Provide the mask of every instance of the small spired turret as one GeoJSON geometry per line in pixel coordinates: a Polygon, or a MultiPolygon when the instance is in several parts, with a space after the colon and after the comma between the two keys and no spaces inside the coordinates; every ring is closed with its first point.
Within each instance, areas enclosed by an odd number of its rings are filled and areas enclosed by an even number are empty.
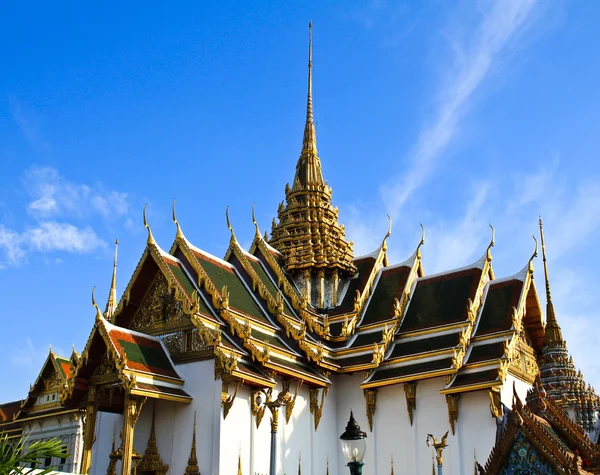
{"type": "Polygon", "coordinates": [[[318,309],[337,305],[340,280],[351,276],[357,271],[353,261],[353,244],[345,240],[345,227],[338,223],[338,210],[332,206],[332,191],[323,178],[321,164],[317,149],[312,100],[312,22],[309,26],[309,52],[307,110],[301,154],[297,162],[295,177],[292,186],[286,185],[285,192],[286,196],[285,203],[281,203],[278,210],[278,223],[274,220],[269,243],[283,255],[284,267],[292,276],[308,302],[318,309]]]}
{"type": "Polygon", "coordinates": [[[592,439],[596,440],[597,413],[600,408],[600,399],[596,394],[593,388],[585,383],[581,371],[577,371],[572,358],[569,354],[560,326],[557,320],[552,299],[549,280],[542,221],[540,217],[539,222],[541,237],[546,290],[546,323],[544,343],[540,364],[540,370],[541,382],[548,395],[554,399],[569,415],[576,422],[586,430],[592,439]]]}

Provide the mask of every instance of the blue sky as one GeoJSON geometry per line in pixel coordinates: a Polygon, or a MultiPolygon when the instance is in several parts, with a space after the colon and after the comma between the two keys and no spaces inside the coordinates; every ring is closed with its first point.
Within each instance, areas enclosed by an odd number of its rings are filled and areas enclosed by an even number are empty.
{"type": "MultiPolygon", "coordinates": [[[[231,220],[240,241],[249,245],[252,236],[251,207],[256,202],[258,223],[267,231],[299,157],[305,111],[308,19],[314,23],[314,102],[319,151],[325,174],[357,254],[373,250],[387,230],[387,212],[395,219],[389,248],[393,262],[407,258],[418,242],[422,222],[428,234],[423,256],[426,274],[470,263],[482,255],[490,239],[489,222],[497,228],[493,264],[498,278],[518,272],[531,256],[538,213],[544,217],[554,302],[570,349],[587,379],[600,389],[600,362],[591,355],[600,342],[596,326],[600,313],[594,298],[598,284],[600,229],[600,107],[597,20],[600,10],[598,2],[497,0],[475,2],[346,0],[293,2],[240,1],[224,2],[181,2],[176,8],[163,2],[104,2],[101,6],[80,3],[4,2],[0,7],[0,39],[3,65],[0,83],[0,316],[3,332],[0,402],[24,397],[52,343],[54,351],[69,355],[72,343],[81,352],[95,318],[89,295],[95,284],[99,301],[105,302],[112,268],[113,241],[120,238],[118,282],[119,296],[127,284],[146,244],[141,209],[149,203],[148,217],[158,243],[168,250],[176,232],[170,218],[170,203],[177,197],[178,218],[187,237],[197,246],[222,257],[229,242],[224,210],[229,204],[231,220]]],[[[537,259],[537,288],[543,294],[542,263],[537,259]]]]}

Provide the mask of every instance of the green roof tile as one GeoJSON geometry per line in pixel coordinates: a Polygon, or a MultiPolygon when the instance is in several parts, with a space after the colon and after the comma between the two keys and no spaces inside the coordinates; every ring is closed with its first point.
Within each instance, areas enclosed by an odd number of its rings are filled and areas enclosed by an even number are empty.
{"type": "Polygon", "coordinates": [[[389,319],[394,317],[394,302],[395,298],[400,299],[405,288],[411,269],[405,266],[400,266],[390,269],[383,270],[371,297],[368,303],[367,309],[361,322],[361,326],[389,319]]]}
{"type": "Polygon", "coordinates": [[[481,275],[481,269],[473,268],[467,270],[439,276],[418,281],[401,328],[400,333],[410,331],[423,329],[466,320],[468,298],[473,298],[481,275]]]}
{"type": "Polygon", "coordinates": [[[484,304],[481,317],[476,332],[476,336],[487,334],[510,329],[512,324],[512,308],[517,306],[523,286],[523,282],[519,280],[511,280],[494,284],[490,284],[484,304]]]}

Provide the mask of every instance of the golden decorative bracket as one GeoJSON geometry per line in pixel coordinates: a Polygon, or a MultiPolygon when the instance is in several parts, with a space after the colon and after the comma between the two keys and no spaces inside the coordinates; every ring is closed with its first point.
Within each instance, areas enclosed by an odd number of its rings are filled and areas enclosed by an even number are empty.
{"type": "Polygon", "coordinates": [[[270,389],[266,392],[260,389],[255,389],[251,391],[251,406],[252,414],[256,419],[256,426],[258,430],[263,417],[265,413],[266,408],[266,404],[258,405],[257,399],[261,393],[265,395],[267,401],[270,401],[268,394],[271,390],[270,389]]]}
{"type": "MultiPolygon", "coordinates": [[[[297,380],[296,387],[295,391],[294,396],[290,396],[285,404],[286,410],[286,424],[289,423],[295,404],[298,395],[299,389],[303,385],[303,380],[297,380]]],[[[286,392],[289,394],[290,381],[283,381],[284,394],[286,392]]]]}
{"type": "Polygon", "coordinates": [[[370,430],[372,433],[373,429],[373,417],[375,413],[376,409],[376,398],[377,394],[376,389],[364,389],[364,393],[366,408],[366,413],[369,424],[370,430]]]}
{"type": "Polygon", "coordinates": [[[309,390],[310,398],[310,411],[314,416],[314,423],[315,431],[317,430],[322,414],[324,403],[325,398],[328,392],[328,388],[321,389],[321,400],[320,405],[318,400],[319,390],[318,388],[314,388],[309,390]]]}
{"type": "Polygon", "coordinates": [[[448,412],[449,420],[453,435],[455,435],[456,425],[458,418],[459,414],[458,410],[459,396],[458,394],[447,394],[446,399],[448,408],[448,412]]]}
{"type": "Polygon", "coordinates": [[[406,399],[407,409],[411,426],[413,425],[413,414],[416,407],[416,394],[417,382],[404,382],[404,388],[406,399]]]}
{"type": "Polygon", "coordinates": [[[230,396],[228,393],[230,380],[226,378],[223,380],[222,385],[221,404],[223,408],[223,417],[225,420],[234,402],[237,395],[239,389],[243,382],[243,380],[239,379],[237,384],[233,395],[230,396]]]}
{"type": "Polygon", "coordinates": [[[492,417],[496,418],[501,417],[502,413],[502,408],[501,397],[500,392],[490,388],[488,391],[490,399],[490,410],[492,417]]]}

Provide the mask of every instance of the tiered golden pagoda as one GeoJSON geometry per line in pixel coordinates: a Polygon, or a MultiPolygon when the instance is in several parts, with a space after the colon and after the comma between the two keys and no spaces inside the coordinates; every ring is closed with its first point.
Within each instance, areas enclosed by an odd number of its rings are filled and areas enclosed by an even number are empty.
{"type": "Polygon", "coordinates": [[[307,112],[301,155],[297,163],[294,181],[291,187],[287,184],[285,190],[286,200],[278,206],[278,224],[274,219],[269,243],[283,255],[284,267],[294,278],[309,303],[318,308],[336,305],[340,278],[353,275],[357,270],[353,262],[353,243],[345,241],[345,226],[338,224],[338,209],[332,206],[332,190],[324,180],[316,143],[316,133],[313,114],[312,99],[312,24],[309,24],[309,50],[307,112]]]}

